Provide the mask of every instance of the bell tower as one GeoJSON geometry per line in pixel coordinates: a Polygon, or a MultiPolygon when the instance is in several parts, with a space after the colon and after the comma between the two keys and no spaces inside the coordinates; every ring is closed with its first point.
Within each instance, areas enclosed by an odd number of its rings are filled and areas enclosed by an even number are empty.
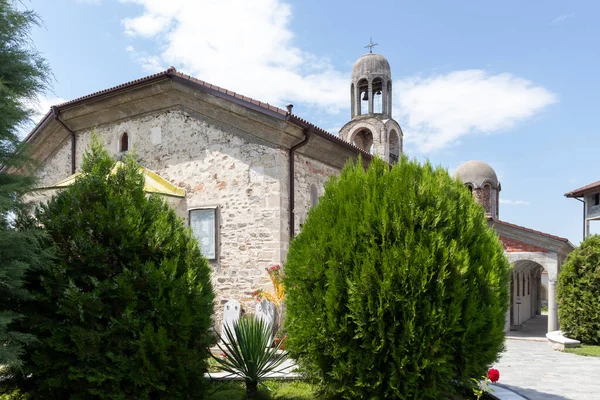
{"type": "Polygon", "coordinates": [[[378,156],[392,164],[397,162],[402,154],[403,140],[403,134],[399,124],[392,117],[392,82],[390,66],[386,58],[381,55],[373,53],[372,49],[376,44],[371,41],[368,46],[369,52],[358,59],[353,66],[350,85],[351,119],[340,131],[340,137],[365,151],[378,156]]]}

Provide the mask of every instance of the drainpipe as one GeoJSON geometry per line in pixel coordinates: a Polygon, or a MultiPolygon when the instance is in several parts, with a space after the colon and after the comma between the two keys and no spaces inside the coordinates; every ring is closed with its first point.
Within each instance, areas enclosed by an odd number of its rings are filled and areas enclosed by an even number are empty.
{"type": "MultiPolygon", "coordinates": [[[[294,156],[295,152],[298,148],[302,147],[307,144],[310,138],[311,129],[307,126],[303,131],[304,135],[304,139],[290,148],[289,153],[289,219],[290,241],[294,236],[295,217],[294,214],[295,192],[294,184],[295,182],[295,167],[294,156]]],[[[293,104],[287,104],[288,117],[292,115],[293,104]]]]}
{"type": "Polygon", "coordinates": [[[583,208],[583,240],[587,239],[586,238],[587,229],[586,228],[586,214],[585,201],[580,199],[576,197],[573,197],[577,200],[581,202],[582,202],[583,208]]]}
{"type": "Polygon", "coordinates": [[[51,109],[55,120],[56,120],[70,133],[71,137],[71,172],[73,175],[76,171],[76,141],[75,134],[64,122],[59,115],[60,111],[55,107],[57,106],[52,106],[51,109]]]}

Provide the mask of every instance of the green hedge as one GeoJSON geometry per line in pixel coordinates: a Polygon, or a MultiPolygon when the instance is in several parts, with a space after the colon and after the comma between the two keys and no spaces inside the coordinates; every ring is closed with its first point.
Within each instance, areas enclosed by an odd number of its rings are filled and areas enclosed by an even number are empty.
{"type": "Polygon", "coordinates": [[[214,296],[210,280],[210,268],[189,230],[161,198],[144,193],[144,178],[132,156],[112,174],[115,164],[96,140],[84,158],[81,177],[42,208],[39,218],[58,250],[58,261],[46,271],[28,278],[28,287],[36,300],[24,306],[23,330],[35,334],[39,341],[28,347],[20,370],[11,371],[11,379],[3,381],[3,385],[13,384],[32,398],[63,399],[180,399],[201,397],[204,385],[203,373],[207,370],[208,347],[212,344],[210,330],[214,296]]]}
{"type": "Polygon", "coordinates": [[[591,345],[600,345],[600,235],[595,235],[585,239],[578,248],[571,252],[563,264],[559,273],[557,290],[559,307],[558,314],[560,326],[567,336],[591,345]]]}
{"type": "Polygon", "coordinates": [[[286,346],[325,395],[353,399],[379,398],[441,399],[452,393],[457,385],[468,384],[471,377],[481,377],[503,348],[505,317],[508,307],[509,266],[496,235],[488,226],[482,207],[475,203],[467,188],[451,178],[445,170],[403,159],[392,168],[376,158],[366,171],[361,164],[346,166],[340,177],[330,180],[318,205],[311,210],[300,234],[293,240],[284,269],[285,274],[288,340],[286,346]]]}

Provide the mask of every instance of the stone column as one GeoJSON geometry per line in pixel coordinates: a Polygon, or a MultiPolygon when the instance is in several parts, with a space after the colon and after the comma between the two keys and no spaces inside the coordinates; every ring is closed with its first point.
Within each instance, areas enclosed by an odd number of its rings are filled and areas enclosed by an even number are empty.
{"type": "MultiPolygon", "coordinates": [[[[390,118],[392,115],[392,90],[391,85],[388,85],[389,82],[384,82],[384,85],[386,85],[388,99],[387,100],[387,113],[390,118]]],[[[400,136],[400,133],[397,134],[400,136]]]]}
{"type": "Polygon", "coordinates": [[[556,283],[557,285],[556,279],[549,279],[548,282],[548,332],[555,331],[559,329],[558,324],[557,307],[556,296],[556,283]]]}
{"type": "Polygon", "coordinates": [[[364,110],[362,110],[361,97],[361,92],[357,83],[355,90],[355,98],[354,100],[356,104],[356,112],[355,116],[358,115],[362,115],[363,112],[364,114],[364,110]]]}
{"type": "Polygon", "coordinates": [[[588,209],[588,205],[587,198],[584,197],[584,204],[583,202],[584,210],[584,241],[590,234],[590,222],[587,218],[588,209]]]}
{"type": "Polygon", "coordinates": [[[373,90],[372,82],[373,81],[369,80],[368,85],[368,93],[367,91],[368,97],[368,112],[369,114],[373,114],[374,107],[373,90]]]}
{"type": "Polygon", "coordinates": [[[387,116],[388,115],[387,108],[387,104],[388,100],[386,83],[384,82],[382,82],[382,93],[381,97],[382,101],[382,114],[387,116]]]}
{"type": "Polygon", "coordinates": [[[357,89],[356,89],[353,81],[351,84],[351,118],[354,118],[356,115],[356,95],[355,93],[357,89]]]}

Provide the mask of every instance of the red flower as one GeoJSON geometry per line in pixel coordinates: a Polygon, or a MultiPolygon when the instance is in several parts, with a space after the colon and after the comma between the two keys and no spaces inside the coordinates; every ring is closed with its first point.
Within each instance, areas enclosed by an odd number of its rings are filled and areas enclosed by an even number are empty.
{"type": "Polygon", "coordinates": [[[498,381],[500,377],[500,374],[498,370],[493,368],[492,368],[489,370],[487,375],[491,382],[494,383],[498,381]]]}
{"type": "Polygon", "coordinates": [[[227,357],[225,353],[221,353],[221,357],[224,358],[226,358],[227,357]]]}

